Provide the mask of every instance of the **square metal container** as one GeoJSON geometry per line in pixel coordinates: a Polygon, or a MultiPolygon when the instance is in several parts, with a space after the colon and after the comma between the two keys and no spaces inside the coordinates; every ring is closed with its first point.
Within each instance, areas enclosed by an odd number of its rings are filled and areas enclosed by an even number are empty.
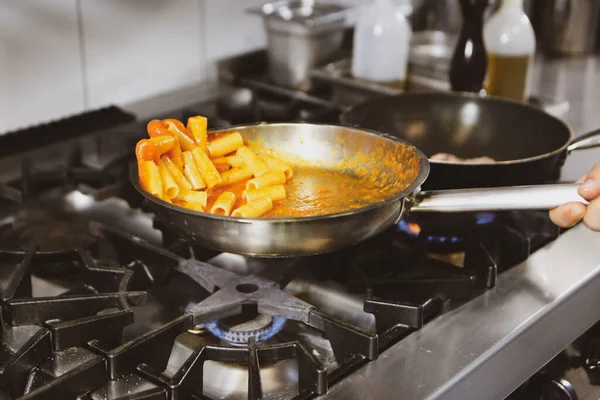
{"type": "Polygon", "coordinates": [[[262,16],[267,34],[269,68],[270,76],[276,84],[306,91],[311,89],[310,73],[315,66],[319,66],[334,60],[342,47],[344,32],[347,27],[346,18],[349,9],[335,4],[325,4],[304,0],[302,1],[280,1],[265,3],[261,8],[247,10],[262,16]]]}

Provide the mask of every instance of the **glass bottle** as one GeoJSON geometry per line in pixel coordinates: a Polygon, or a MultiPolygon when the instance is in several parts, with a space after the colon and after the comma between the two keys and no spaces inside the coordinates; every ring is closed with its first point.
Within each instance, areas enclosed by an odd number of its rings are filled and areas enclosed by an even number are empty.
{"type": "Polygon", "coordinates": [[[484,41],[488,55],[488,74],[486,84],[486,91],[488,95],[502,97],[518,101],[525,101],[529,97],[532,67],[536,44],[534,31],[528,18],[523,9],[523,0],[503,0],[500,9],[489,18],[484,27],[484,41]]]}
{"type": "Polygon", "coordinates": [[[487,56],[483,38],[483,21],[485,9],[488,5],[488,0],[459,0],[463,17],[463,24],[450,66],[450,83],[453,91],[480,92],[483,86],[487,70],[487,56]]]}

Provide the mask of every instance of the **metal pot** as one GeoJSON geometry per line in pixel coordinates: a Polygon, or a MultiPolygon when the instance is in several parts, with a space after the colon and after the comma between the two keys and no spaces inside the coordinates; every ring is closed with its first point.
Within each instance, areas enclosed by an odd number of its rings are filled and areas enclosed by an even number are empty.
{"type": "Polygon", "coordinates": [[[573,55],[588,54],[594,51],[600,13],[600,0],[545,0],[536,2],[534,25],[541,40],[542,46],[547,53],[562,55],[573,55]]]}
{"type": "Polygon", "coordinates": [[[310,73],[313,67],[332,61],[341,48],[346,24],[346,14],[348,9],[333,4],[320,4],[309,1],[278,1],[264,4],[261,8],[247,10],[251,13],[262,15],[267,35],[269,69],[271,77],[276,84],[306,91],[311,88],[310,73]]]}

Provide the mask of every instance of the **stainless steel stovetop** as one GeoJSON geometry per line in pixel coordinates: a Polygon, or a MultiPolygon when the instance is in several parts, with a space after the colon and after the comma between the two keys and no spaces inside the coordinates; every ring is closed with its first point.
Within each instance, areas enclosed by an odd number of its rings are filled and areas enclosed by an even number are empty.
{"type": "MultiPolygon", "coordinates": [[[[460,215],[442,219],[431,216],[405,222],[372,240],[330,255],[290,260],[257,260],[193,246],[172,234],[150,215],[128,182],[127,169],[135,142],[144,135],[144,125],[119,114],[116,128],[78,136],[78,125],[70,120],[72,136],[30,151],[22,134],[0,139],[0,145],[15,151],[0,158],[0,280],[3,331],[0,376],[0,399],[70,399],[305,398],[500,399],[512,394],[513,398],[598,398],[589,383],[598,379],[597,328],[581,335],[599,319],[600,249],[597,236],[582,225],[561,233],[542,212],[460,215]],[[587,392],[570,393],[583,381],[587,392]],[[544,397],[549,393],[572,397],[544,397]],[[551,361],[541,372],[527,379],[551,361]]],[[[221,126],[234,118],[312,118],[323,122],[336,118],[336,108],[295,99],[288,108],[274,107],[278,100],[265,96],[253,100],[252,111],[226,103],[204,103],[168,115],[179,119],[202,113],[221,126]]],[[[43,129],[64,132],[64,126],[52,125],[43,129]]]]}

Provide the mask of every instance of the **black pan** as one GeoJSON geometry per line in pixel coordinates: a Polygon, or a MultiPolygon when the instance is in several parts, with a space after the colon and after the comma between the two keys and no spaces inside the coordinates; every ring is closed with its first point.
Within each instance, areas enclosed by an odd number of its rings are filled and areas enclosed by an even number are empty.
{"type": "Polygon", "coordinates": [[[464,159],[488,156],[496,161],[488,164],[480,164],[430,160],[431,166],[430,178],[423,184],[425,189],[448,189],[523,185],[549,183],[559,179],[561,168],[568,154],[574,150],[600,146],[600,129],[573,140],[571,129],[562,121],[535,107],[501,99],[480,97],[476,95],[447,93],[413,93],[374,99],[354,106],[345,111],[340,119],[343,124],[379,131],[405,140],[413,144],[429,157],[439,153],[448,153],[464,159]]]}

